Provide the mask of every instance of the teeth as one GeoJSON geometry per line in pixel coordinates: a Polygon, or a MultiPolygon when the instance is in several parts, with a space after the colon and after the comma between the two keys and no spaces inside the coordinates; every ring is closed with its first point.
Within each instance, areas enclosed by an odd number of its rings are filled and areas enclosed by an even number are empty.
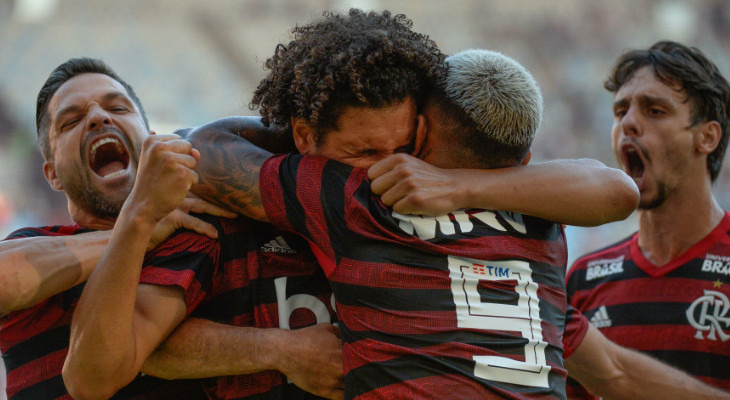
{"type": "Polygon", "coordinates": [[[114,143],[120,151],[121,149],[121,145],[117,139],[115,138],[108,137],[100,140],[93,144],[91,149],[91,153],[92,157],[94,156],[97,149],[101,146],[108,143],[114,143]]]}
{"type": "Polygon", "coordinates": [[[127,171],[125,168],[124,170],[120,170],[110,174],[104,176],[104,178],[109,178],[119,176],[123,174],[127,171]]]}

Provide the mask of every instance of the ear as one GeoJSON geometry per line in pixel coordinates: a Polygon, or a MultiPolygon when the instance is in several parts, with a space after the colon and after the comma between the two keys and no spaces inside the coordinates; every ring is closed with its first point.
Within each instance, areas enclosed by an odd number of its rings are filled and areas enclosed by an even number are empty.
{"type": "Polygon", "coordinates": [[[531,158],[531,151],[528,151],[527,155],[524,158],[521,162],[522,167],[523,166],[526,166],[529,162],[531,158]]]}
{"type": "Polygon", "coordinates": [[[428,136],[428,125],[425,118],[422,114],[418,114],[416,118],[416,134],[414,139],[413,148],[411,155],[418,158],[426,145],[426,141],[428,136]]]}
{"type": "Polygon", "coordinates": [[[314,129],[307,122],[302,119],[292,117],[291,120],[292,132],[295,145],[301,154],[312,154],[316,153],[317,145],[315,140],[314,129]]]}
{"type": "Polygon", "coordinates": [[[43,165],[44,176],[53,190],[59,191],[63,191],[63,186],[55,171],[55,164],[51,161],[45,161],[43,165]]]}
{"type": "Polygon", "coordinates": [[[696,141],[695,146],[697,150],[700,154],[710,154],[716,149],[722,137],[722,129],[720,125],[717,121],[710,121],[702,124],[702,126],[695,136],[696,141]]]}

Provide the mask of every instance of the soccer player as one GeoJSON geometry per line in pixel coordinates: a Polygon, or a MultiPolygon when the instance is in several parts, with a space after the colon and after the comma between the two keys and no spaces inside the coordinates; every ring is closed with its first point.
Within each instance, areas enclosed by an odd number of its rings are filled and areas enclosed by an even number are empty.
{"type": "MultiPolygon", "coordinates": [[[[39,93],[36,119],[40,146],[45,160],[43,169],[50,186],[65,193],[74,225],[19,229],[0,244],[3,256],[0,268],[2,307],[0,331],[0,344],[7,372],[7,391],[10,399],[70,398],[62,381],[61,370],[67,350],[71,318],[87,277],[109,237],[108,233],[91,231],[110,228],[124,200],[132,189],[138,169],[139,155],[143,142],[150,134],[142,105],[132,88],[103,63],[89,59],[71,59],[53,71],[39,93]],[[87,255],[84,247],[72,253],[62,251],[82,235],[87,236],[84,241],[92,255],[87,255]],[[22,255],[16,252],[7,257],[6,249],[14,247],[23,250],[22,255]],[[57,262],[44,262],[50,258],[57,262]]],[[[149,377],[136,379],[119,393],[119,398],[134,398],[141,395],[150,398],[186,397],[197,393],[179,382],[171,384],[149,377]]],[[[156,224],[158,228],[142,246],[146,249],[165,247],[159,244],[178,227],[190,227],[215,238],[218,234],[211,225],[179,212],[165,223],[156,224]]],[[[183,235],[206,241],[213,240],[200,234],[189,232],[183,235]]],[[[216,210],[189,203],[184,207],[211,212],[216,210]]],[[[161,137],[154,140],[167,143],[170,137],[161,137]]],[[[177,141],[184,147],[189,147],[185,142],[177,141]]]]}
{"type": "Polygon", "coordinates": [[[730,284],[730,236],[730,216],[718,204],[711,191],[712,182],[717,178],[728,142],[730,86],[718,69],[700,50],[674,42],[661,41],[646,49],[629,51],[619,57],[604,87],[614,94],[612,138],[613,151],[622,169],[634,179],[641,191],[638,213],[639,230],[628,238],[578,259],[570,270],[567,281],[570,303],[585,314],[608,338],[624,346],[642,351],[680,368],[710,384],[730,390],[730,284]]]}
{"type": "MultiPolygon", "coordinates": [[[[564,321],[562,280],[565,246],[561,226],[522,214],[477,210],[463,211],[436,218],[404,216],[388,209],[371,191],[366,171],[318,157],[294,156],[267,159],[269,155],[231,136],[239,162],[233,175],[248,202],[235,208],[250,215],[271,220],[275,225],[300,232],[310,241],[333,286],[344,339],[345,397],[431,398],[450,397],[467,398],[539,396],[564,398],[564,375],[560,338],[564,321]]],[[[502,152],[495,163],[499,166],[518,165],[524,160],[537,128],[541,106],[540,93],[528,73],[514,63],[497,56],[499,68],[510,68],[508,75],[518,79],[500,80],[496,89],[519,97],[504,112],[504,118],[513,117],[518,127],[511,135],[478,135],[485,126],[476,124],[460,137],[452,134],[449,126],[470,113],[453,106],[447,93],[463,91],[451,84],[459,81],[451,70],[444,93],[429,95],[416,142],[416,150],[423,159],[441,167],[492,168],[488,156],[496,145],[502,152]]],[[[468,52],[451,59],[475,61],[477,73],[486,71],[483,58],[468,52]]],[[[329,131],[315,152],[323,154],[339,149],[327,146],[339,135],[329,131]]],[[[206,159],[215,160],[214,153],[205,154],[206,159]]],[[[203,133],[195,143],[207,140],[203,133]]],[[[297,123],[292,124],[297,141],[297,123]]],[[[388,113],[388,108],[372,112],[388,113]]],[[[214,180],[204,176],[204,183],[214,180]]]]}

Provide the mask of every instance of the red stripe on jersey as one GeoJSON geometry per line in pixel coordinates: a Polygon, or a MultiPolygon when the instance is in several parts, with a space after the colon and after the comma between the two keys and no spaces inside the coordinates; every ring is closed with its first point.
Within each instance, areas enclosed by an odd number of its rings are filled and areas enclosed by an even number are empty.
{"type": "Polygon", "coordinates": [[[449,270],[444,270],[385,263],[369,262],[361,260],[353,260],[343,256],[341,259],[338,274],[329,278],[334,282],[342,282],[346,283],[359,282],[370,287],[391,288],[404,288],[404,282],[408,282],[408,289],[450,289],[449,276],[449,270]],[[413,279],[413,275],[418,275],[418,280],[413,279]]]}
{"type": "Polygon", "coordinates": [[[562,341],[564,349],[563,357],[566,359],[572,355],[582,342],[589,328],[589,322],[585,316],[578,310],[572,307],[569,307],[566,313],[566,326],[562,341]]]}
{"type": "Polygon", "coordinates": [[[286,155],[268,158],[261,167],[260,172],[259,188],[261,193],[261,198],[268,200],[263,202],[267,217],[274,225],[279,227],[283,230],[290,231],[294,230],[286,215],[286,207],[283,203],[284,197],[282,187],[278,182],[278,171],[282,163],[285,159],[286,155]],[[269,203],[269,201],[276,201],[276,204],[269,203]]]}
{"type": "Polygon", "coordinates": [[[203,299],[205,295],[203,291],[200,283],[196,278],[195,272],[190,270],[174,271],[164,268],[149,266],[143,269],[140,283],[145,284],[149,284],[161,286],[177,286],[183,289],[184,293],[184,299],[186,306],[186,317],[190,315],[203,299]]]}
{"type": "Polygon", "coordinates": [[[261,394],[271,391],[273,387],[281,385],[285,383],[284,376],[276,371],[262,371],[262,372],[246,375],[221,377],[216,380],[217,384],[205,384],[205,390],[211,398],[218,399],[238,399],[261,394]]]}
{"type": "Polygon", "coordinates": [[[577,290],[571,296],[571,304],[584,304],[585,299],[591,299],[592,304],[598,304],[609,306],[625,304],[640,303],[650,301],[653,303],[672,302],[692,303],[697,297],[702,295],[702,289],[713,290],[713,282],[708,281],[679,278],[662,277],[662,285],[657,285],[656,278],[648,277],[606,282],[593,289],[577,290]]]}
{"type": "MultiPolygon", "coordinates": [[[[457,329],[457,323],[456,314],[453,310],[440,312],[432,311],[404,310],[379,310],[368,307],[355,307],[337,303],[337,310],[343,321],[347,323],[348,329],[355,331],[375,331],[400,335],[411,335],[432,334],[450,332],[457,329]]],[[[425,297],[429,293],[424,293],[425,297]]]]}
{"type": "Polygon", "coordinates": [[[651,325],[651,329],[647,329],[646,325],[625,325],[601,328],[601,332],[606,336],[618,343],[624,343],[631,348],[642,351],[657,351],[661,350],[674,351],[686,351],[711,352],[717,354],[721,354],[727,351],[727,344],[720,340],[677,340],[678,337],[693,337],[697,332],[697,330],[688,325],[679,326],[671,325],[651,325]]]}
{"type": "Polygon", "coordinates": [[[59,375],[62,369],[68,349],[67,348],[39,357],[7,373],[7,388],[8,398],[12,398],[17,392],[21,390],[59,375]]]}

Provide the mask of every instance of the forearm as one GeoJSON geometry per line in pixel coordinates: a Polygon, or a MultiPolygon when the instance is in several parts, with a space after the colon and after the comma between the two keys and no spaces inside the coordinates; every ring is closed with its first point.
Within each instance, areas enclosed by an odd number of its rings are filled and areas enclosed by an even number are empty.
{"type": "Polygon", "coordinates": [[[107,398],[132,380],[140,369],[143,360],[139,359],[135,333],[134,314],[139,278],[146,247],[154,225],[138,219],[124,217],[124,208],[114,229],[106,250],[96,270],[88,280],[73,317],[69,350],[63,371],[64,380],[71,394],[83,398],[107,398]]]}
{"type": "Polygon", "coordinates": [[[200,153],[201,157],[196,169],[199,176],[199,182],[191,188],[194,193],[204,199],[225,209],[262,221],[268,221],[261,200],[259,184],[259,171],[265,160],[270,157],[270,153],[255,146],[246,140],[229,132],[223,131],[214,126],[206,126],[193,130],[187,138],[200,153]]]}
{"type": "Polygon", "coordinates": [[[583,341],[572,355],[565,363],[571,377],[577,380],[593,394],[608,399],[625,399],[629,400],[652,399],[679,400],[730,399],[730,394],[708,385],[685,373],[639,352],[624,348],[608,340],[595,327],[591,326],[583,341]]]}
{"type": "Polygon", "coordinates": [[[630,215],[638,204],[638,190],[632,180],[620,170],[609,168],[597,161],[588,159],[578,160],[559,160],[519,167],[480,171],[471,170],[468,179],[461,179],[460,183],[465,199],[465,207],[514,211],[569,225],[593,226],[624,219],[630,215]]]}
{"type": "Polygon", "coordinates": [[[86,281],[99,260],[109,240],[112,231],[99,231],[69,236],[47,237],[37,237],[0,241],[0,315],[28,307],[86,281]]]}
{"type": "Polygon", "coordinates": [[[231,326],[197,318],[189,318],[180,325],[145,362],[142,371],[147,374],[166,379],[189,379],[254,373],[265,370],[276,369],[276,351],[287,348],[287,331],[279,329],[267,329],[231,326]]]}

